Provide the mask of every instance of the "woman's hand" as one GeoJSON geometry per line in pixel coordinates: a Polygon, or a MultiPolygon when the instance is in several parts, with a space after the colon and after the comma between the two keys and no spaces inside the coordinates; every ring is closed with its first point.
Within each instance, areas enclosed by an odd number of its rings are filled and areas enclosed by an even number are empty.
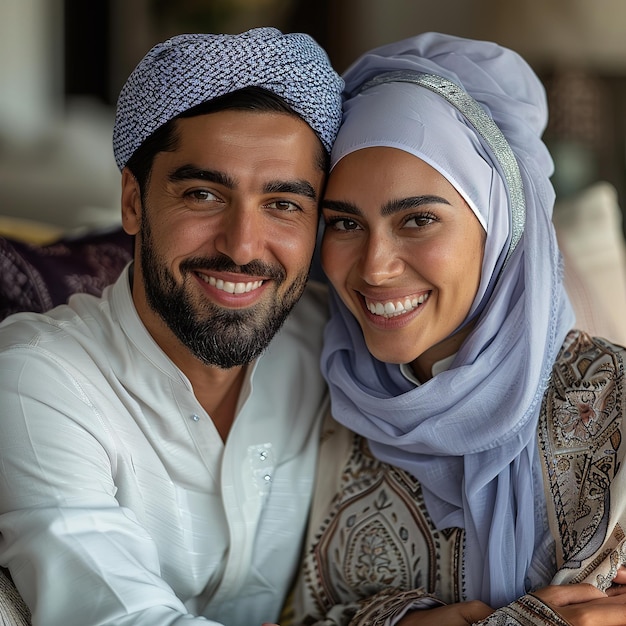
{"type": "MultiPolygon", "coordinates": [[[[620,567],[611,586],[606,593],[589,584],[553,585],[542,588],[532,594],[543,602],[572,626],[626,626],[626,567],[620,567]]],[[[494,611],[491,607],[477,600],[443,606],[432,609],[410,611],[398,622],[396,626],[431,626],[438,623],[447,626],[467,626],[487,619],[494,611]]],[[[280,625],[265,623],[261,626],[278,626],[280,625]]]]}
{"type": "Polygon", "coordinates": [[[447,626],[466,626],[487,618],[494,611],[489,606],[479,601],[469,601],[467,602],[457,603],[432,609],[412,611],[406,615],[398,622],[397,626],[431,626],[434,624],[439,624],[447,626]]]}
{"type": "Polygon", "coordinates": [[[607,591],[607,595],[612,596],[620,595],[626,593],[626,567],[621,566],[613,580],[613,584],[607,591]]]}
{"type": "Polygon", "coordinates": [[[556,613],[573,626],[626,626],[626,592],[619,581],[623,579],[626,583],[626,571],[622,571],[615,577],[615,584],[606,594],[590,584],[555,585],[546,587],[535,592],[533,594],[547,605],[556,613]]]}
{"type": "MultiPolygon", "coordinates": [[[[613,584],[605,593],[590,584],[552,585],[532,593],[556,613],[573,626],[626,626],[626,567],[620,567],[614,579],[613,584]]],[[[467,626],[488,618],[494,612],[489,606],[479,601],[470,601],[427,610],[412,611],[403,617],[397,626],[425,626],[439,623],[448,626],[467,626]]]]}

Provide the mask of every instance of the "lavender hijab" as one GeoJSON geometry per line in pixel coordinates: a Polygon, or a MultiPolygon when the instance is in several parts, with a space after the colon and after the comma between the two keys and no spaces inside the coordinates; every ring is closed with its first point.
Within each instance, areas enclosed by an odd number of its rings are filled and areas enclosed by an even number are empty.
{"type": "Polygon", "coordinates": [[[344,119],[331,155],[333,165],[350,152],[373,145],[400,148],[428,162],[445,176],[466,200],[487,232],[480,287],[468,317],[477,321],[449,368],[418,387],[406,380],[398,365],[382,363],[370,355],[357,322],[335,294],[321,364],[331,390],[333,417],[368,439],[374,455],[415,475],[421,483],[429,513],[438,528],[464,527],[466,535],[464,563],[467,599],[480,599],[496,608],[525,594],[525,579],[535,546],[544,530],[534,511],[545,504],[536,438],[538,414],[555,359],[574,318],[561,278],[561,260],[551,220],[554,196],[549,180],[554,165],[540,138],[547,121],[546,95],[536,75],[516,53],[495,44],[428,32],[366,53],[345,72],[344,119]]]}

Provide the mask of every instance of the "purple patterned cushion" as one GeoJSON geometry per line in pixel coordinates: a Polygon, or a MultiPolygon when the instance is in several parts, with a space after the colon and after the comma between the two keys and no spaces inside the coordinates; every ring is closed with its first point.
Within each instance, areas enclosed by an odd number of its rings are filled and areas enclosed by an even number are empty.
{"type": "Polygon", "coordinates": [[[24,311],[43,312],[59,304],[65,303],[71,294],[81,292],[99,295],[106,286],[115,281],[124,267],[132,258],[132,238],[120,227],[104,231],[92,232],[76,237],[67,237],[48,245],[33,245],[0,236],[0,319],[17,312],[24,311]]]}

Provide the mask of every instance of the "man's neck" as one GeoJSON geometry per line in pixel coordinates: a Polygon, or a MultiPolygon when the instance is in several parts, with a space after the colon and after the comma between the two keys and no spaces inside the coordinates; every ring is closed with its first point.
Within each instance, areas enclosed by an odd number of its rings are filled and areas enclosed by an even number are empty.
{"type": "Polygon", "coordinates": [[[245,366],[226,370],[221,370],[217,368],[205,368],[204,377],[201,372],[196,372],[196,376],[190,378],[196,398],[211,418],[224,443],[235,419],[237,407],[247,368],[245,366]]]}
{"type": "Polygon", "coordinates": [[[145,327],[159,346],[185,375],[191,383],[197,399],[211,418],[225,442],[235,417],[238,402],[247,366],[225,369],[205,364],[182,345],[180,341],[160,317],[148,306],[145,292],[138,293],[141,283],[135,279],[133,289],[131,280],[131,290],[135,307],[145,327]]]}

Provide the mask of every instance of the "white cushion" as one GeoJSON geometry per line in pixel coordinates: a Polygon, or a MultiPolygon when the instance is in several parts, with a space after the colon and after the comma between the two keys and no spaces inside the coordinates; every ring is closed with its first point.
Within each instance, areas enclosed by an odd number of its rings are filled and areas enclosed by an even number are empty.
{"type": "Polygon", "coordinates": [[[610,183],[598,182],[574,197],[556,202],[553,219],[565,264],[564,282],[577,316],[577,327],[622,345],[626,345],[626,243],[622,229],[622,215],[615,188],[610,183]]]}

